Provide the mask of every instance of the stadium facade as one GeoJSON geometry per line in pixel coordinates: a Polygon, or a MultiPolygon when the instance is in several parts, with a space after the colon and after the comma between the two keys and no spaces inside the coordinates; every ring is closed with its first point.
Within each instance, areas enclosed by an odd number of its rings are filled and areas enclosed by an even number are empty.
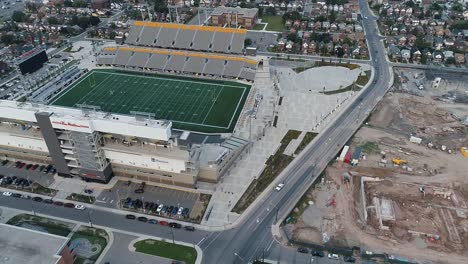
{"type": "Polygon", "coordinates": [[[156,120],[146,116],[120,115],[102,112],[86,108],[76,109],[1,100],[0,105],[0,156],[4,159],[26,161],[42,164],[54,164],[59,176],[70,177],[79,177],[86,180],[106,183],[115,175],[140,179],[145,181],[190,187],[195,187],[197,181],[215,182],[248,143],[244,139],[230,138],[221,145],[212,145],[194,144],[187,140],[187,133],[176,135],[172,133],[172,123],[168,121],[156,120]]]}

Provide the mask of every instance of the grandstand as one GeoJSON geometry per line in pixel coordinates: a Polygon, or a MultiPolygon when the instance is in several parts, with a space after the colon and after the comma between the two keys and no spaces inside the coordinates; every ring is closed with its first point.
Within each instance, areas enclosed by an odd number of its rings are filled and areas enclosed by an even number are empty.
{"type": "Polygon", "coordinates": [[[126,44],[132,45],[174,49],[179,49],[199,51],[208,51],[212,52],[240,54],[243,52],[244,42],[247,30],[236,28],[227,28],[207,26],[176,24],[155,22],[134,21],[126,40],[126,44]]]}
{"type": "Polygon", "coordinates": [[[211,76],[239,79],[250,81],[254,81],[257,65],[257,61],[248,58],[217,54],[191,52],[171,50],[148,48],[122,46],[118,47],[105,47],[97,58],[97,66],[111,66],[122,69],[143,71],[166,72],[201,74],[211,76]]]}

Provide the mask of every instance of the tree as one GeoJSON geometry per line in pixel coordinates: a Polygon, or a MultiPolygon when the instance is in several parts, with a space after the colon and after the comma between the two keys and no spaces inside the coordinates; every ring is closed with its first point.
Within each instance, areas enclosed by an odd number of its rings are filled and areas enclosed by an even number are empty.
{"type": "Polygon", "coordinates": [[[266,12],[267,15],[276,15],[277,13],[275,8],[273,7],[267,7],[265,12],[266,12]]]}
{"type": "Polygon", "coordinates": [[[336,52],[337,57],[342,58],[344,55],[344,51],[342,47],[337,47],[335,52],[336,52]]]}
{"type": "Polygon", "coordinates": [[[59,22],[57,18],[52,16],[53,17],[49,17],[47,20],[50,25],[55,25],[59,24],[59,22]]]}
{"type": "Polygon", "coordinates": [[[110,32],[109,38],[111,39],[115,39],[116,35],[117,35],[116,32],[112,31],[113,32],[110,32]]]}
{"type": "Polygon", "coordinates": [[[83,8],[87,7],[87,5],[86,1],[82,0],[77,0],[73,2],[73,7],[78,8],[83,8]]]}
{"type": "Polygon", "coordinates": [[[13,21],[18,22],[24,22],[26,20],[26,16],[23,12],[19,11],[14,11],[11,17],[13,21]]]}
{"type": "Polygon", "coordinates": [[[246,8],[247,6],[246,2],[244,1],[246,0],[242,0],[240,4],[241,9],[242,8],[246,8]]]}
{"type": "Polygon", "coordinates": [[[318,23],[319,22],[323,22],[327,20],[327,18],[325,16],[321,15],[317,18],[318,23]]]}
{"type": "Polygon", "coordinates": [[[82,29],[86,29],[89,25],[89,17],[85,16],[81,16],[83,17],[79,17],[78,22],[78,24],[82,29]]]}
{"type": "Polygon", "coordinates": [[[450,57],[446,59],[445,64],[455,64],[456,62],[454,57],[450,57]]]}
{"type": "Polygon", "coordinates": [[[99,17],[93,16],[92,15],[89,19],[89,23],[93,26],[97,26],[100,22],[100,21],[99,17]]]}
{"type": "Polygon", "coordinates": [[[406,2],[405,1],[405,5],[408,7],[414,8],[415,7],[415,3],[411,0],[410,0],[406,2]]]}
{"type": "Polygon", "coordinates": [[[457,12],[461,12],[459,13],[463,12],[463,5],[458,2],[454,3],[451,9],[451,10],[457,12]]]}
{"type": "Polygon", "coordinates": [[[195,7],[199,7],[200,3],[200,0],[194,0],[194,5],[195,7]]]}
{"type": "Polygon", "coordinates": [[[3,34],[0,39],[0,41],[6,45],[10,45],[10,44],[14,43],[15,39],[14,35],[8,34],[3,34]]]}
{"type": "Polygon", "coordinates": [[[330,23],[334,23],[336,20],[337,16],[335,12],[333,11],[331,11],[329,15],[329,19],[330,23]]]}
{"type": "Polygon", "coordinates": [[[429,10],[436,11],[442,11],[443,9],[443,7],[437,3],[433,3],[429,8],[429,10]]]}
{"type": "Polygon", "coordinates": [[[250,38],[246,38],[244,41],[244,46],[247,47],[251,45],[252,44],[252,40],[250,38]]]}
{"type": "Polygon", "coordinates": [[[155,12],[164,13],[168,13],[168,8],[166,2],[167,1],[161,0],[154,0],[154,10],[155,12]]]}
{"type": "Polygon", "coordinates": [[[65,0],[63,4],[64,4],[65,7],[73,7],[73,2],[69,0],[65,0]]]}
{"type": "Polygon", "coordinates": [[[289,35],[288,33],[287,40],[294,42],[295,43],[296,43],[300,41],[300,39],[297,34],[298,33],[290,33],[289,35]]]}
{"type": "Polygon", "coordinates": [[[79,21],[79,17],[75,15],[73,15],[71,21],[71,25],[78,25],[79,21]]]}
{"type": "Polygon", "coordinates": [[[420,63],[421,62],[423,64],[427,64],[428,58],[427,54],[423,53],[421,57],[420,63]]]}
{"type": "Polygon", "coordinates": [[[282,17],[283,21],[284,24],[287,20],[293,20],[291,21],[300,20],[302,19],[302,17],[300,13],[296,11],[291,11],[293,12],[289,12],[285,13],[282,17]]]}

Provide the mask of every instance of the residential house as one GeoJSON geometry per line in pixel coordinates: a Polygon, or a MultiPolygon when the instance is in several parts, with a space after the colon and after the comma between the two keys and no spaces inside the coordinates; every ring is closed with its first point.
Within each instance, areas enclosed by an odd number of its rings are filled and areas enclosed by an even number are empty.
{"type": "Polygon", "coordinates": [[[432,58],[433,58],[433,62],[437,63],[441,63],[444,59],[443,53],[439,51],[435,51],[432,55],[433,55],[432,58]]]}
{"type": "Polygon", "coordinates": [[[403,61],[409,62],[409,61],[411,58],[411,54],[410,50],[406,49],[402,49],[401,52],[401,56],[402,60],[405,60],[403,61]]]}
{"type": "Polygon", "coordinates": [[[460,65],[465,63],[465,55],[461,53],[455,53],[455,60],[456,64],[459,64],[460,65]]]}
{"type": "Polygon", "coordinates": [[[454,58],[454,52],[449,50],[446,50],[442,52],[444,57],[444,61],[447,61],[447,59],[452,58],[454,58]]]}
{"type": "Polygon", "coordinates": [[[308,50],[309,46],[307,42],[304,42],[302,45],[302,52],[303,54],[307,54],[308,52],[308,50]]]}
{"type": "Polygon", "coordinates": [[[401,52],[399,48],[395,45],[392,44],[388,46],[388,52],[389,57],[395,60],[400,60],[401,58],[401,52]]]}
{"type": "Polygon", "coordinates": [[[310,43],[309,41],[308,49],[308,53],[311,54],[316,54],[317,48],[316,42],[315,41],[311,41],[310,43]]]}

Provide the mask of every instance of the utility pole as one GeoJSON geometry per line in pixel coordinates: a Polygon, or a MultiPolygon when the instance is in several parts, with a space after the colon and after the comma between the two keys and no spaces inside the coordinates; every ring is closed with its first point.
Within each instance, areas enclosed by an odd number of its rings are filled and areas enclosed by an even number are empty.
{"type": "Polygon", "coordinates": [[[88,218],[91,229],[93,226],[91,218],[90,210],[87,211],[88,215],[88,218]]]}
{"type": "Polygon", "coordinates": [[[173,228],[171,225],[171,232],[173,244],[175,244],[174,233],[173,232],[173,228]]]}

